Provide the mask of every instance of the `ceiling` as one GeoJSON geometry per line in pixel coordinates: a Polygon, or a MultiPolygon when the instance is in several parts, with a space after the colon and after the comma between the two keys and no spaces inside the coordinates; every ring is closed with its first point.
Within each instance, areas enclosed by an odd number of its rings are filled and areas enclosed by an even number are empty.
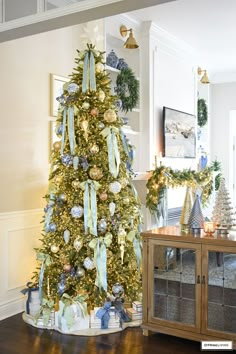
{"type": "Polygon", "coordinates": [[[155,24],[186,43],[191,46],[196,53],[196,61],[203,69],[207,69],[212,81],[230,81],[228,77],[236,77],[236,47],[235,43],[236,33],[236,23],[235,19],[236,9],[236,0],[177,0],[175,1],[143,9],[130,12],[129,15],[136,17],[139,21],[153,21],[155,24]]]}

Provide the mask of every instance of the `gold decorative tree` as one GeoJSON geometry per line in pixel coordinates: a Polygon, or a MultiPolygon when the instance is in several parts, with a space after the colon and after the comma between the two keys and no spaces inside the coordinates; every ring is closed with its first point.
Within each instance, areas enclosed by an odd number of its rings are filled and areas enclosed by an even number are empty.
{"type": "Polygon", "coordinates": [[[51,301],[55,304],[66,295],[74,298],[83,292],[87,294],[87,302],[90,307],[101,306],[114,285],[118,283],[123,290],[126,301],[136,300],[141,290],[140,273],[141,262],[140,215],[140,205],[132,181],[132,171],[126,167],[130,166],[131,148],[122,130],[123,121],[117,114],[115,102],[117,98],[111,95],[110,86],[110,78],[104,67],[103,53],[97,50],[91,45],[87,45],[87,50],[77,52],[76,66],[69,82],[64,85],[64,93],[58,98],[59,104],[56,132],[59,140],[54,143],[51,158],[51,168],[48,192],[46,196],[47,204],[45,208],[44,227],[41,247],[37,249],[37,257],[40,262],[39,270],[35,274],[35,284],[39,287],[41,298],[51,301]]]}

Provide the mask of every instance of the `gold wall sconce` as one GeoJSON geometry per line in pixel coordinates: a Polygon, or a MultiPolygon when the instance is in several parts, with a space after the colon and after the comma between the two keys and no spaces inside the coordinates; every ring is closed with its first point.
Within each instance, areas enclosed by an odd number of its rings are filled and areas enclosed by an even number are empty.
{"type": "Polygon", "coordinates": [[[207,72],[206,70],[202,70],[199,66],[198,69],[198,75],[202,75],[203,73],[203,75],[200,80],[201,83],[204,84],[209,84],[210,82],[208,77],[207,72]]]}
{"type": "Polygon", "coordinates": [[[131,29],[127,29],[125,25],[122,25],[120,28],[120,33],[122,37],[126,37],[129,31],[129,35],[125,43],[124,44],[124,48],[131,49],[135,49],[139,47],[139,46],[136,41],[133,35],[133,30],[131,29]]]}

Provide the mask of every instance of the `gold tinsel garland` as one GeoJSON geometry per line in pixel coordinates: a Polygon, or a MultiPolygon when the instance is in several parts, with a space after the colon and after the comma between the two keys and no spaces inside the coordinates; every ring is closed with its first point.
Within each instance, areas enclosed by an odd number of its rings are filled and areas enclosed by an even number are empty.
{"type": "Polygon", "coordinates": [[[161,166],[155,169],[152,174],[147,183],[147,187],[148,191],[146,199],[146,205],[149,209],[151,213],[155,215],[158,219],[160,216],[160,209],[165,193],[166,189],[169,187],[174,188],[182,186],[190,186],[193,190],[197,188],[202,189],[202,194],[201,196],[203,205],[207,203],[209,197],[212,192],[213,188],[213,172],[214,168],[211,166],[198,171],[193,170],[189,169],[179,170],[174,170],[169,167],[161,166]]]}

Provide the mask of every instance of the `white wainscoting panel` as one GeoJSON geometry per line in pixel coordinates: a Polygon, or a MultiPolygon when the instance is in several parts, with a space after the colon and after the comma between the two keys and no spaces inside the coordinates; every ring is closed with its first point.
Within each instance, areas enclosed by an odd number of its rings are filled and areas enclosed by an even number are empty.
{"type": "Polygon", "coordinates": [[[36,256],[34,248],[39,246],[39,240],[41,233],[42,227],[41,223],[43,212],[40,208],[35,210],[31,210],[6,213],[0,213],[0,296],[0,320],[11,316],[25,310],[25,297],[22,295],[21,290],[26,287],[26,283],[31,280],[32,274],[36,267],[36,256]]]}

